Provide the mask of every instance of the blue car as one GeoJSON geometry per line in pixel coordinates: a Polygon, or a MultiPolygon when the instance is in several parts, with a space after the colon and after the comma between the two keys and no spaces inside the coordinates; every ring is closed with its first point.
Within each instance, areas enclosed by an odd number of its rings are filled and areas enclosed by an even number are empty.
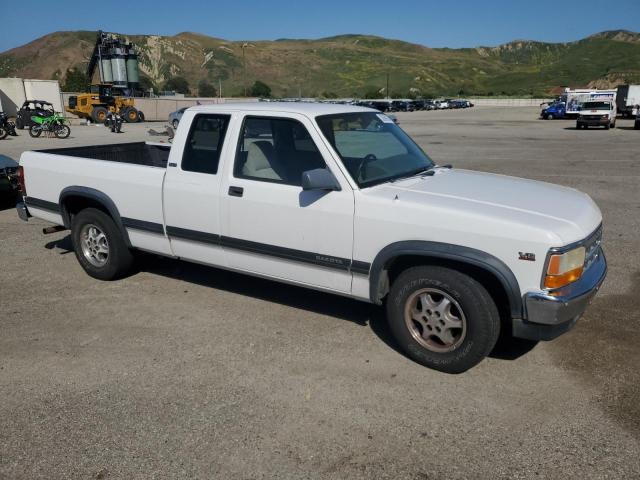
{"type": "Polygon", "coordinates": [[[557,102],[550,105],[546,108],[541,111],[541,117],[546,120],[559,119],[566,117],[566,106],[564,102],[557,102]]]}

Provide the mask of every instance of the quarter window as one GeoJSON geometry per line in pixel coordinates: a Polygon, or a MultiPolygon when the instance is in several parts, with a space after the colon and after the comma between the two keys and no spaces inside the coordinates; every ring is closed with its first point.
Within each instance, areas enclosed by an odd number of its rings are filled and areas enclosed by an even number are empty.
{"type": "Polygon", "coordinates": [[[182,170],[210,174],[216,174],[218,169],[220,155],[229,121],[230,117],[227,115],[197,115],[194,119],[188,136],[183,155],[182,162],[182,170]]]}
{"type": "Polygon", "coordinates": [[[325,163],[308,131],[300,122],[290,119],[259,117],[246,117],[239,141],[234,170],[234,176],[238,177],[297,186],[301,186],[302,173],[308,170],[326,167],[325,163]]]}

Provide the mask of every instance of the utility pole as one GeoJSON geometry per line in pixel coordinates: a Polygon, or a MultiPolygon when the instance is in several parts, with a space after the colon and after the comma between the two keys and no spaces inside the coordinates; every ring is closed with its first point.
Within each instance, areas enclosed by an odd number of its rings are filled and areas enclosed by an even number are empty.
{"type": "Polygon", "coordinates": [[[386,98],[388,99],[390,98],[389,87],[389,74],[387,71],[386,76],[386,98]]]}
{"type": "Polygon", "coordinates": [[[244,75],[243,73],[244,95],[245,99],[247,96],[247,87],[246,80],[247,82],[246,71],[246,70],[245,49],[247,45],[247,43],[243,43],[241,49],[242,47],[242,56],[244,75]]]}
{"type": "Polygon", "coordinates": [[[219,87],[218,91],[219,95],[219,98],[222,98],[222,90],[221,77],[219,77],[219,87]]]}
{"type": "Polygon", "coordinates": [[[241,47],[242,51],[242,57],[244,73],[244,96],[247,97],[247,71],[246,66],[245,49],[249,47],[253,47],[256,46],[252,44],[247,42],[244,42],[241,47]]]}

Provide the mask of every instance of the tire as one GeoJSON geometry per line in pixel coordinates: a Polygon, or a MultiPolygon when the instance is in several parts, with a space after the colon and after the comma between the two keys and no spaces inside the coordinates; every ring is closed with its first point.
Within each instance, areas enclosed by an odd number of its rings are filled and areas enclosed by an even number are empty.
{"type": "Polygon", "coordinates": [[[127,108],[125,112],[122,116],[128,124],[129,123],[135,123],[139,121],[139,115],[138,110],[132,107],[128,108],[127,108]]]}
{"type": "Polygon", "coordinates": [[[102,280],[112,280],[120,278],[130,272],[134,259],[132,252],[127,248],[121,233],[110,216],[100,210],[93,208],[83,209],[73,220],[72,229],[72,240],[76,257],[87,274],[94,278],[102,280]],[[106,254],[104,252],[106,244],[106,254]]]}
{"type": "Polygon", "coordinates": [[[608,124],[604,126],[604,128],[605,130],[609,130],[610,128],[610,124],[608,124]]]}
{"type": "Polygon", "coordinates": [[[34,138],[39,138],[42,132],[42,128],[38,125],[31,125],[29,128],[29,135],[34,138]]]}
{"type": "Polygon", "coordinates": [[[547,114],[545,118],[547,120],[552,120],[554,119],[554,115],[552,114],[547,114]]]}
{"type": "Polygon", "coordinates": [[[636,130],[640,130],[640,122],[636,122],[638,121],[634,122],[634,129],[636,130]]]}
{"type": "Polygon", "coordinates": [[[64,139],[68,138],[70,134],[70,127],[66,125],[60,125],[58,126],[57,126],[54,133],[57,138],[64,139]]]}
{"type": "Polygon", "coordinates": [[[611,125],[611,128],[616,128],[616,124],[614,121],[611,125]]]}
{"type": "Polygon", "coordinates": [[[16,120],[16,128],[22,130],[24,129],[24,125],[20,117],[17,117],[16,120]]]}
{"type": "Polygon", "coordinates": [[[143,122],[145,121],[145,117],[144,113],[140,110],[138,110],[139,122],[143,122]]]}
{"type": "Polygon", "coordinates": [[[2,128],[0,128],[0,141],[8,136],[8,131],[2,128]]]}
{"type": "Polygon", "coordinates": [[[400,274],[393,284],[387,299],[386,309],[390,329],[399,346],[411,359],[430,368],[448,373],[461,373],[475,366],[489,354],[495,345],[500,332],[500,315],[492,298],[483,286],[471,277],[456,270],[437,266],[421,266],[411,268],[400,274]],[[412,305],[417,312],[424,313],[420,322],[414,320],[410,313],[412,305]],[[448,344],[437,336],[447,334],[452,343],[448,344]],[[461,326],[447,329],[445,322],[448,317],[447,323],[461,326]],[[422,303],[425,293],[432,303],[422,303]],[[423,334],[428,330],[433,333],[425,339],[423,334]]]}
{"type": "Polygon", "coordinates": [[[107,108],[101,106],[97,106],[92,109],[91,118],[93,122],[99,124],[103,124],[107,117],[108,112],[107,108]]]}
{"type": "Polygon", "coordinates": [[[176,119],[175,118],[172,122],[172,127],[175,129],[173,130],[177,130],[179,123],[180,122],[176,119]]]}

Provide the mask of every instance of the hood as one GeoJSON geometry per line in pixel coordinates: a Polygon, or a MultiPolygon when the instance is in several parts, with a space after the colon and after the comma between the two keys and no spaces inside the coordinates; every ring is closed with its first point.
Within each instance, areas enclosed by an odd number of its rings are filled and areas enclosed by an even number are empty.
{"type": "Polygon", "coordinates": [[[448,208],[452,205],[478,215],[506,219],[553,233],[562,243],[570,243],[584,238],[598,227],[602,219],[600,210],[588,195],[572,188],[536,181],[506,176],[459,169],[443,169],[439,168],[433,176],[415,177],[383,185],[408,201],[427,202],[431,204],[439,204],[448,208]]]}

